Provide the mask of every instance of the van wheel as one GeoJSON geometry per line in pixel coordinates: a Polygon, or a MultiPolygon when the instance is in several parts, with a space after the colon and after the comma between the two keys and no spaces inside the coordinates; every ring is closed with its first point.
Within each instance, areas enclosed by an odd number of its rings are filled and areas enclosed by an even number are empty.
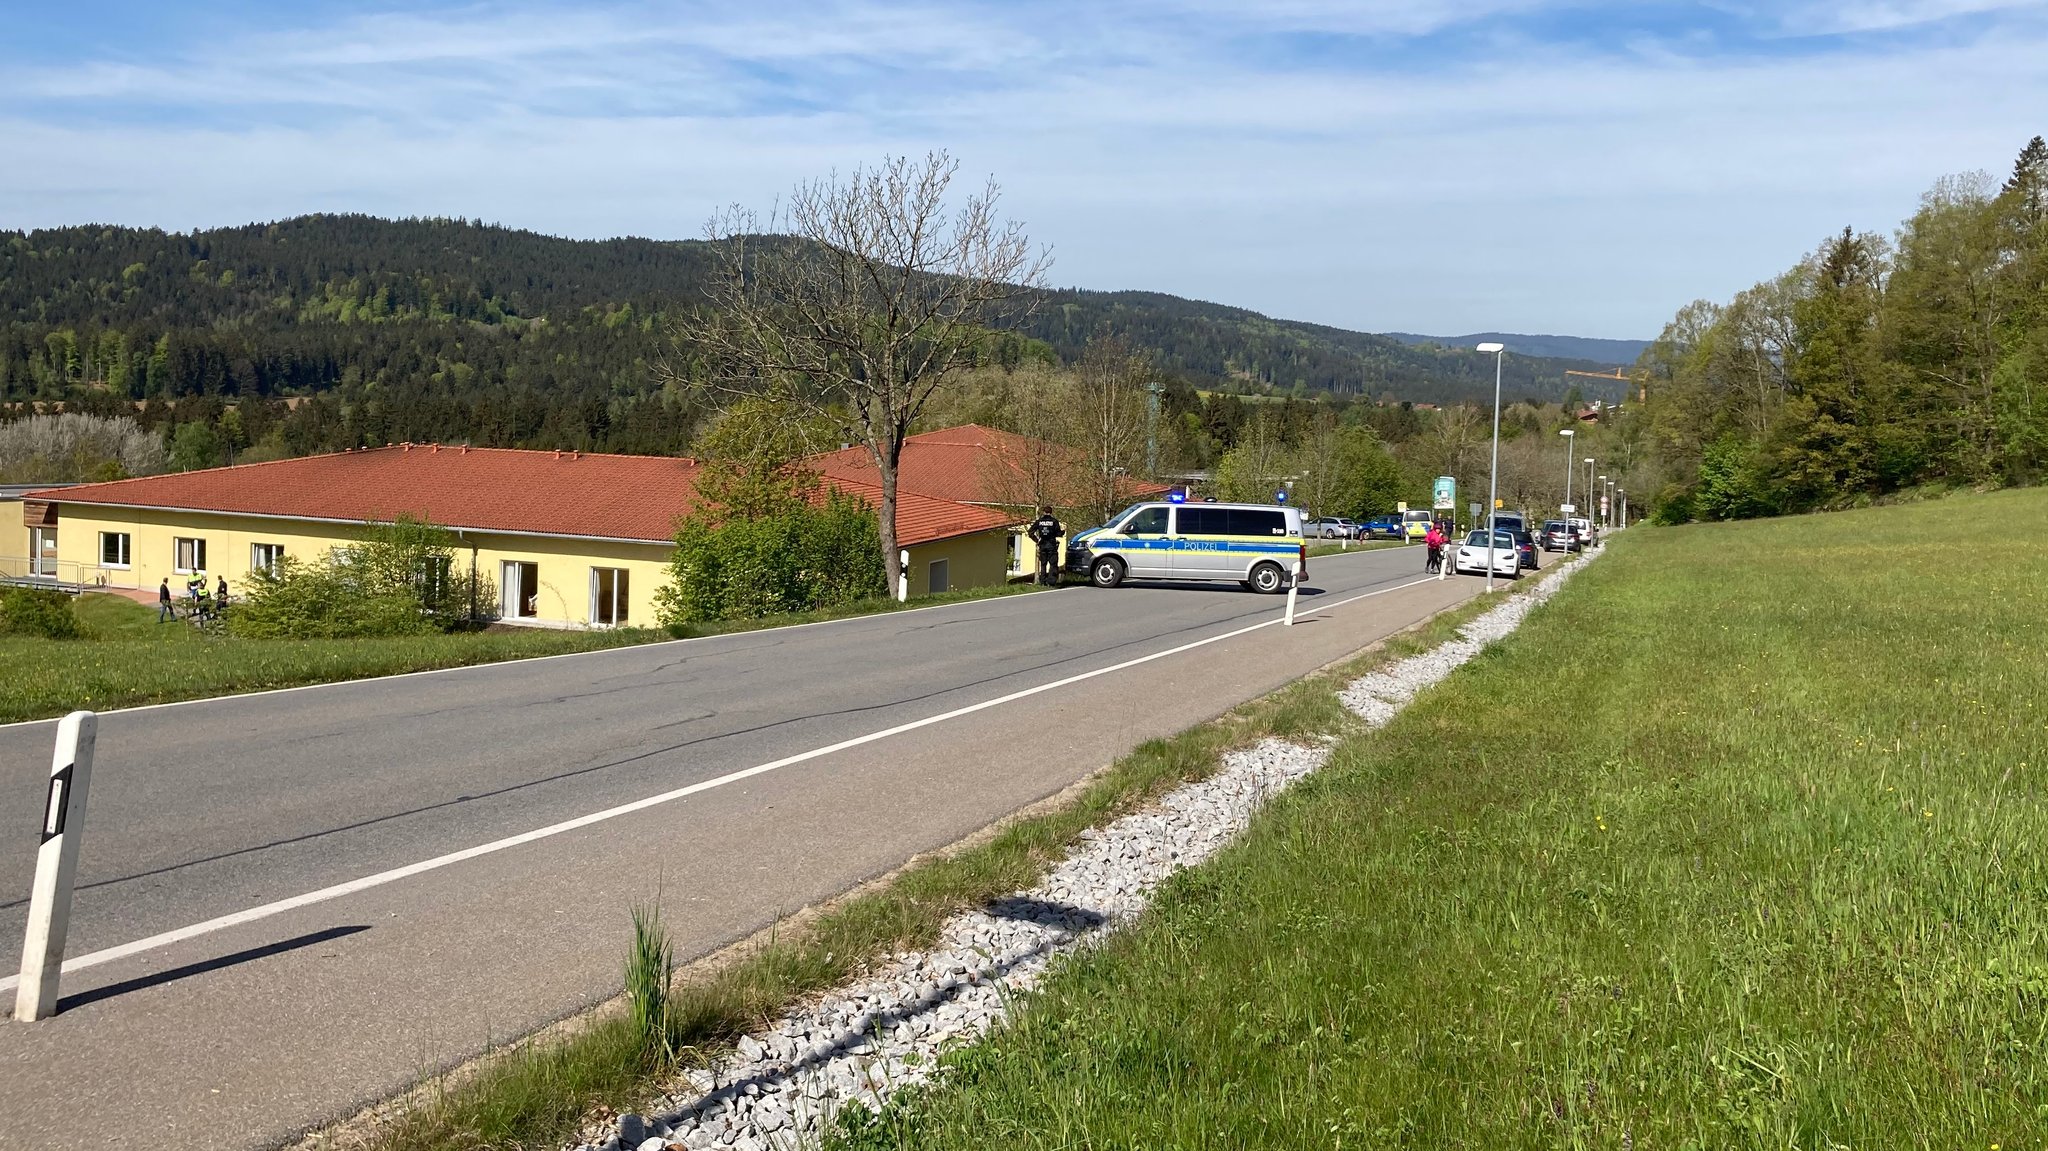
{"type": "Polygon", "coordinates": [[[1124,578],[1125,566],[1120,560],[1112,556],[1105,556],[1095,560],[1090,569],[1090,579],[1094,586],[1104,588],[1113,588],[1118,586],[1124,578]]]}
{"type": "Polygon", "coordinates": [[[1253,590],[1265,594],[1277,593],[1285,588],[1286,574],[1280,566],[1266,561],[1258,565],[1251,570],[1249,582],[1253,590]]]}

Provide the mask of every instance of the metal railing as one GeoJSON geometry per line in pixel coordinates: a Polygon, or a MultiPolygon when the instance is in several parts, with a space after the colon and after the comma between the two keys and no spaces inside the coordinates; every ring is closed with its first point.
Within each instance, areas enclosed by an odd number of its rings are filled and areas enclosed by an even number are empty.
{"type": "Polygon", "coordinates": [[[132,571],[34,557],[0,556],[0,585],[46,587],[74,592],[94,588],[139,588],[140,584],[132,571]]]}

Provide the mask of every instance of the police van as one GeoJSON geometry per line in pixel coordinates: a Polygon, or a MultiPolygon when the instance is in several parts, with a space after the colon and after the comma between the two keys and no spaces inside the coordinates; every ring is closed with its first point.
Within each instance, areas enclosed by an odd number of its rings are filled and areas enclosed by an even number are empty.
{"type": "Polygon", "coordinates": [[[1097,587],[1114,588],[1127,579],[1234,580],[1264,594],[1284,591],[1296,571],[1307,572],[1302,516],[1298,508],[1262,504],[1141,502],[1111,518],[1105,526],[1072,536],[1066,555],[1065,570],[1084,575],[1097,587]]]}

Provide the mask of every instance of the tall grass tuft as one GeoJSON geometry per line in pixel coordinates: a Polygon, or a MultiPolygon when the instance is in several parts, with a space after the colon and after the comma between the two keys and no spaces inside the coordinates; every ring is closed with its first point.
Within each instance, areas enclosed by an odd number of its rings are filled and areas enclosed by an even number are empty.
{"type": "Polygon", "coordinates": [[[674,970],[673,944],[665,929],[658,904],[635,906],[632,910],[633,942],[625,967],[624,984],[630,1007],[629,1016],[633,1034],[639,1038],[644,1057],[651,1062],[664,1062],[671,1056],[669,992],[674,970]]]}

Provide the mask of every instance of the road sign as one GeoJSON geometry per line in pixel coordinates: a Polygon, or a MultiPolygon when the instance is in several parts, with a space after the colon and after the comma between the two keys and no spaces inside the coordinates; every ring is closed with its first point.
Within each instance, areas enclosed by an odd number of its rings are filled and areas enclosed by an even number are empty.
{"type": "Polygon", "coordinates": [[[1449,476],[1438,476],[1435,481],[1433,496],[1433,505],[1435,510],[1450,510],[1455,507],[1456,485],[1455,477],[1449,476]]]}
{"type": "Polygon", "coordinates": [[[1560,505],[1562,514],[1570,515],[1574,513],[1578,510],[1576,505],[1572,503],[1565,503],[1560,505]]]}

